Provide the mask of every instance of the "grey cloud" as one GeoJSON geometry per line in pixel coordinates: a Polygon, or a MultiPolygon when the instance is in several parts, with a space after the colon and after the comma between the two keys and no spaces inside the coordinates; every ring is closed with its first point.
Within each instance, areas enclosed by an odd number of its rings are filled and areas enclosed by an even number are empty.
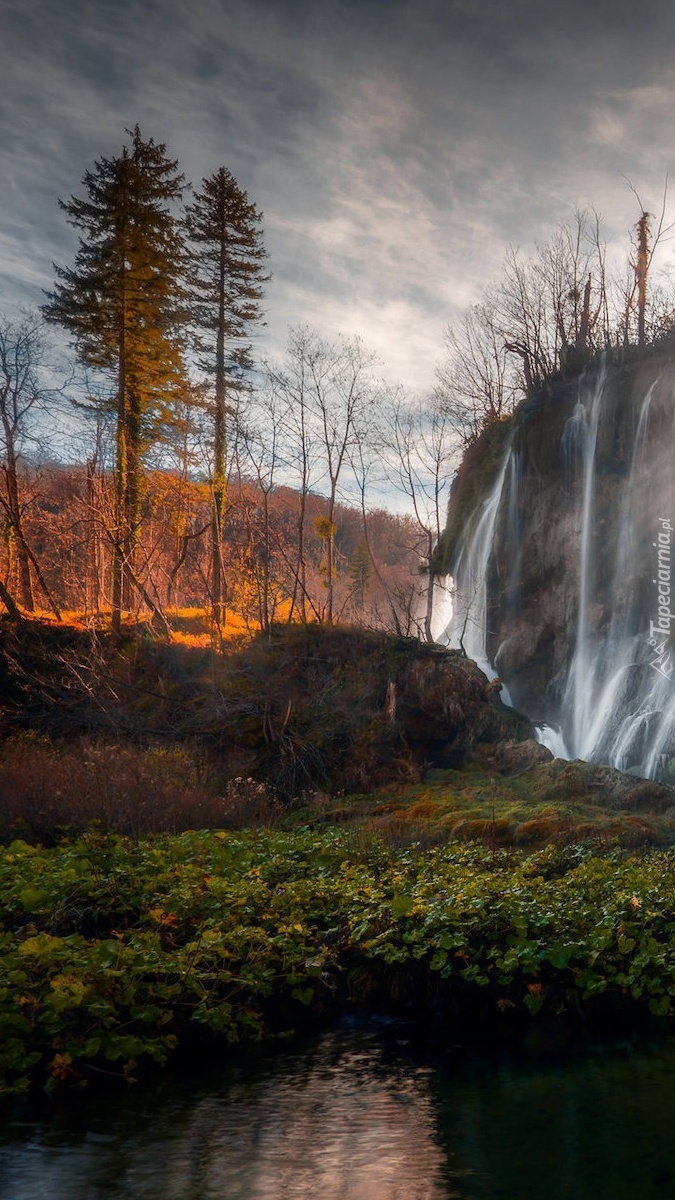
{"type": "Polygon", "coordinates": [[[633,201],[621,182],[622,170],[657,196],[670,153],[673,77],[669,65],[675,14],[667,0],[646,0],[640,8],[623,0],[552,2],[545,0],[262,0],[85,0],[0,0],[0,72],[3,77],[0,146],[0,285],[6,298],[40,300],[40,286],[51,286],[51,260],[68,261],[75,243],[55,200],[79,191],[83,171],[99,156],[118,152],[125,127],[139,122],[144,133],[164,142],[196,184],[224,161],[263,211],[273,279],[267,291],[268,326],[259,344],[278,349],[289,323],[313,322],[329,333],[360,331],[407,381],[425,383],[442,348],[442,327],[497,273],[506,245],[541,238],[578,203],[596,202],[617,237],[631,225],[633,201]]]}

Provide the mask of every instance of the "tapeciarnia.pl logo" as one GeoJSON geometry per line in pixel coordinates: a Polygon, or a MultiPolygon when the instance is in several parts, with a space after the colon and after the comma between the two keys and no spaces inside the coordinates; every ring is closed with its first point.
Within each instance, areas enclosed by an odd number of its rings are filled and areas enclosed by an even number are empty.
{"type": "Polygon", "coordinates": [[[674,668],[673,655],[669,645],[671,621],[675,620],[675,614],[671,612],[671,542],[673,530],[669,519],[659,518],[660,527],[656,541],[653,545],[657,552],[657,574],[653,581],[657,588],[658,605],[657,609],[658,617],[650,622],[649,644],[653,651],[648,665],[665,678],[670,679],[674,668]]]}

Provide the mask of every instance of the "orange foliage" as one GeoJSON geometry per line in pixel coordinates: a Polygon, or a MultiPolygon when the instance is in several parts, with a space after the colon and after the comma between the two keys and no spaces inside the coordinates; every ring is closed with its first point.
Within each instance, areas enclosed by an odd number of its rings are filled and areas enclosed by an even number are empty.
{"type": "MultiPolygon", "coordinates": [[[[297,616],[319,620],[325,618],[327,591],[324,558],[327,499],[314,493],[306,497],[302,568],[299,563],[300,495],[290,487],[277,487],[266,493],[244,478],[232,480],[223,544],[223,561],[230,612],[222,634],[226,640],[255,632],[297,616]]],[[[26,537],[46,583],[47,592],[33,581],[41,618],[56,621],[56,608],[62,612],[65,623],[78,628],[107,627],[111,600],[112,484],[102,467],[94,477],[84,466],[59,464],[36,468],[25,464],[22,485],[29,499],[24,520],[26,537]]],[[[208,486],[178,472],[151,470],[144,475],[144,504],[135,569],[139,583],[126,624],[149,621],[148,600],[168,614],[193,609],[202,615],[209,607],[211,501],[208,486]]],[[[367,566],[355,584],[355,564],[363,564],[364,530],[361,512],[346,505],[337,505],[330,530],[332,538],[334,615],[337,622],[354,622],[372,628],[392,628],[392,611],[402,633],[417,633],[416,616],[425,581],[419,576],[419,533],[411,519],[379,510],[369,513],[367,566]]],[[[0,539],[0,575],[11,598],[20,594],[17,557],[10,539],[0,539]]],[[[198,629],[176,622],[176,634],[196,637],[182,644],[207,645],[212,631],[203,621],[198,629]]]]}

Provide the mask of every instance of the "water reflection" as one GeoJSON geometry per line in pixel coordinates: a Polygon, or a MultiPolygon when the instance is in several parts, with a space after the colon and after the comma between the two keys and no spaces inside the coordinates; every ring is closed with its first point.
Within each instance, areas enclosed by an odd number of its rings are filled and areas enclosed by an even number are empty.
{"type": "MultiPolygon", "coordinates": [[[[430,1068],[407,1061],[386,1062],[381,1043],[372,1035],[351,1033],[323,1037],[309,1054],[283,1057],[268,1065],[266,1075],[226,1071],[221,1083],[205,1094],[176,1095],[140,1106],[136,1097],[123,1100],[120,1114],[91,1110],[88,1129],[78,1142],[75,1121],[66,1119],[59,1135],[59,1120],[36,1128],[24,1127],[25,1144],[0,1150],[0,1199],[9,1200],[97,1200],[112,1197],[154,1200],[310,1200],[446,1200],[449,1194],[442,1177],[444,1157],[435,1140],[436,1120],[429,1092],[430,1068]]],[[[14,1121],[11,1133],[21,1138],[21,1123],[14,1121]]]]}
{"type": "Polygon", "coordinates": [[[542,1045],[412,1053],[401,1041],[401,1030],[385,1035],[362,1029],[338,1031],[317,1040],[309,1049],[236,1067],[214,1068],[195,1083],[164,1078],[155,1091],[139,1089],[115,1098],[58,1102],[39,1119],[29,1108],[14,1108],[0,1129],[0,1200],[310,1200],[563,1200],[654,1200],[675,1194],[675,1042],[626,1042],[607,1046],[558,1043],[550,1056],[555,1037],[544,1037],[542,1045]]]}
{"type": "Polygon", "coordinates": [[[650,1042],[638,1038],[609,1044],[570,1045],[550,1058],[527,1053],[527,1047],[493,1056],[491,1067],[485,1060],[470,1066],[470,1078],[457,1079],[442,1070],[431,1081],[445,1153],[460,1156],[475,1172],[463,1195],[474,1200],[662,1200],[675,1196],[675,1042],[663,1039],[650,1042]]]}

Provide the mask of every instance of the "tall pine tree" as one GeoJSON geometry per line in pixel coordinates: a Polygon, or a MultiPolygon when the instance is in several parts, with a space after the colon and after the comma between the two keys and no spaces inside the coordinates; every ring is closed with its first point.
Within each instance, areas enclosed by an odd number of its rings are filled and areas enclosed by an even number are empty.
{"type": "Polygon", "coordinates": [[[135,552],[141,515],[143,454],[167,418],[173,397],[183,382],[182,342],[185,323],[184,252],[182,229],[171,208],[182,196],[184,177],[177,172],[177,163],[167,158],[165,145],[144,140],[137,125],[119,156],[100,160],[82,178],[87,198],[59,202],[70,223],[82,232],[73,268],[55,267],[58,281],[43,310],[47,319],[62,325],[73,335],[83,364],[112,373],[115,379],[116,451],[112,589],[113,629],[120,629],[122,608],[128,606],[135,575],[135,552]]]}
{"type": "Polygon", "coordinates": [[[263,261],[267,257],[262,242],[261,215],[227,169],[222,166],[214,175],[202,181],[202,189],[186,209],[185,227],[191,244],[190,302],[200,366],[214,381],[212,445],[212,482],[213,504],[211,564],[211,595],[214,619],[220,627],[224,616],[225,598],[222,545],[227,496],[227,465],[229,392],[241,386],[243,371],[252,365],[248,331],[252,323],[261,319],[262,285],[268,277],[263,272],[263,261]]]}

